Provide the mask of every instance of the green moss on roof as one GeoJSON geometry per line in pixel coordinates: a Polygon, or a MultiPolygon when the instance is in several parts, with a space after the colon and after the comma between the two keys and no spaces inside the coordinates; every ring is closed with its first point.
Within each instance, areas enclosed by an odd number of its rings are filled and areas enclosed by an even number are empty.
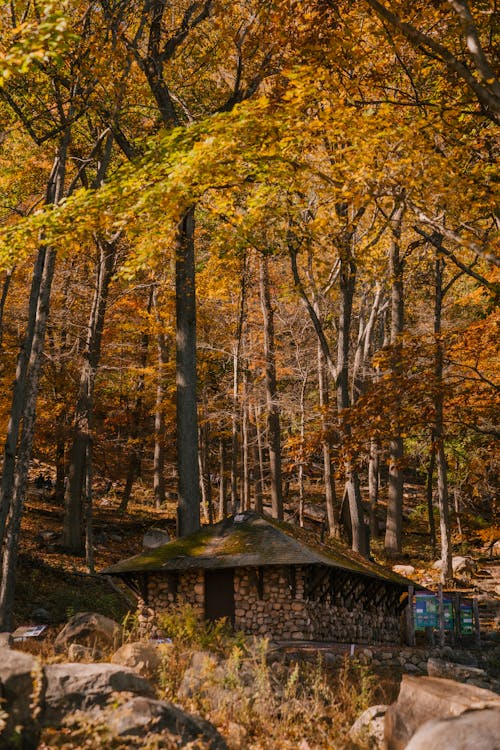
{"type": "Polygon", "coordinates": [[[289,565],[301,565],[316,564],[334,567],[371,577],[382,579],[406,587],[410,582],[397,574],[365,559],[348,548],[340,542],[332,540],[328,545],[311,543],[307,538],[307,533],[290,524],[252,513],[245,513],[226,519],[211,527],[204,527],[194,534],[175,540],[157,548],[124,560],[105,570],[103,574],[124,575],[143,572],[180,571],[197,568],[211,569],[250,566],[289,565]]]}

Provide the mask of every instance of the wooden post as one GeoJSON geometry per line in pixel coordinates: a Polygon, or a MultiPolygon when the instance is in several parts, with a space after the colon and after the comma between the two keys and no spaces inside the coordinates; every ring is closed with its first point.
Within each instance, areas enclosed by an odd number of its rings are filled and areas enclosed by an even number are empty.
{"type": "Polygon", "coordinates": [[[474,629],[475,635],[475,645],[480,651],[481,649],[480,622],[479,615],[479,609],[477,597],[473,597],[473,602],[472,600],[473,608],[474,629]]]}
{"type": "Polygon", "coordinates": [[[407,640],[409,646],[415,646],[415,637],[414,616],[413,607],[414,587],[412,583],[408,587],[408,596],[407,619],[407,640]]]}
{"type": "Polygon", "coordinates": [[[438,589],[438,611],[439,633],[439,642],[441,649],[445,644],[445,623],[444,614],[443,593],[442,586],[443,585],[439,584],[438,589]]]}
{"type": "Polygon", "coordinates": [[[453,631],[455,635],[455,640],[456,644],[461,643],[462,639],[461,633],[460,610],[460,594],[455,592],[452,596],[453,623],[453,631]]]}

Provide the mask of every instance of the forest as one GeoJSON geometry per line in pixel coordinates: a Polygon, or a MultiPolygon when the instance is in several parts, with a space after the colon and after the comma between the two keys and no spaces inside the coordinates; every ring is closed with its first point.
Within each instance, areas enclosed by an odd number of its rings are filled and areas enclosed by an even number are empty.
{"type": "Polygon", "coordinates": [[[41,471],[61,512],[61,549],[94,570],[93,509],[97,498],[108,495],[119,518],[137,503],[156,512],[172,506],[180,537],[239,510],[253,509],[303,525],[310,513],[323,514],[323,536],[341,537],[365,558],[376,550],[388,560],[403,555],[408,481],[421,486],[420,509],[430,546],[442,561],[442,583],[451,582],[453,545],[473,528],[487,542],[500,536],[495,496],[498,383],[497,157],[500,92],[495,56],[496,3],[491,0],[442,0],[388,3],[375,0],[240,0],[231,4],[210,0],[14,0],[0,5],[0,261],[1,429],[3,436],[0,518],[2,545],[1,630],[11,627],[26,496],[41,471]]]}

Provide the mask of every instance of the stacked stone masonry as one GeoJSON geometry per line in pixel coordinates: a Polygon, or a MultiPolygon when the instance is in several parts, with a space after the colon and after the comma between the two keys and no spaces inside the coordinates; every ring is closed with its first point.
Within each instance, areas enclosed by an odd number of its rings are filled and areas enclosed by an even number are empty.
{"type": "MultiPolygon", "coordinates": [[[[378,643],[398,643],[400,639],[400,621],[394,591],[390,589],[375,602],[361,582],[349,588],[349,593],[343,596],[341,585],[332,588],[333,571],[311,589],[311,568],[303,567],[290,568],[274,566],[257,570],[253,568],[235,568],[234,576],[235,630],[276,640],[299,640],[378,643]]],[[[191,570],[177,574],[152,574],[148,577],[147,596],[139,601],[139,623],[142,631],[152,633],[157,633],[156,615],[167,610],[174,604],[192,606],[202,618],[205,610],[203,570],[191,570]]]]}

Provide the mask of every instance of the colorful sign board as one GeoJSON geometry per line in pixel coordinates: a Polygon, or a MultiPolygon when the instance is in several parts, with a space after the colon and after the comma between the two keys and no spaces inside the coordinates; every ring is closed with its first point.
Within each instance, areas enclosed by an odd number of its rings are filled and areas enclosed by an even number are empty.
{"type": "MultiPolygon", "coordinates": [[[[424,592],[417,592],[414,601],[414,619],[416,631],[423,631],[430,627],[431,628],[439,629],[439,599],[437,595],[424,592]]],[[[460,627],[460,632],[465,635],[473,634],[474,630],[474,619],[472,601],[463,599],[460,603],[459,621],[460,627]]],[[[443,607],[444,627],[445,631],[453,631],[454,627],[454,622],[453,601],[451,597],[443,596],[443,607]]]]}

